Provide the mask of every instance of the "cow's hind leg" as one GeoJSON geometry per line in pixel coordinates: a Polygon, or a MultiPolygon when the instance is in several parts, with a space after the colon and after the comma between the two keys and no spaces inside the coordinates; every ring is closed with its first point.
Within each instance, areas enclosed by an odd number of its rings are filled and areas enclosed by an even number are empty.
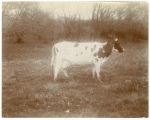
{"type": "Polygon", "coordinates": [[[65,68],[67,68],[69,66],[69,62],[64,60],[62,64],[62,69],[61,69],[65,76],[68,77],[68,76],[67,72],[65,68]]]}
{"type": "Polygon", "coordinates": [[[56,62],[54,69],[54,80],[58,79],[57,78],[58,73],[61,67],[62,62],[61,64],[61,62],[56,62]]]}

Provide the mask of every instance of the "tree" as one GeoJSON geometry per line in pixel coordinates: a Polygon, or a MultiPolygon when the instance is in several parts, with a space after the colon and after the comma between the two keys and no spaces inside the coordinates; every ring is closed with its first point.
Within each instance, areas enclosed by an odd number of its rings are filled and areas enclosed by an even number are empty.
{"type": "MultiPolygon", "coordinates": [[[[30,21],[32,18],[31,12],[32,14],[34,9],[39,4],[32,2],[34,3],[24,2],[13,2],[11,3],[4,3],[3,6],[4,6],[3,9],[2,14],[3,12],[3,24],[5,23],[4,19],[6,19],[11,23],[9,28],[6,27],[7,28],[7,32],[10,33],[14,34],[17,38],[17,43],[21,43],[23,42],[23,38],[24,34],[26,34],[30,28],[30,21]]],[[[2,27],[4,28],[6,26],[2,27]]]]}

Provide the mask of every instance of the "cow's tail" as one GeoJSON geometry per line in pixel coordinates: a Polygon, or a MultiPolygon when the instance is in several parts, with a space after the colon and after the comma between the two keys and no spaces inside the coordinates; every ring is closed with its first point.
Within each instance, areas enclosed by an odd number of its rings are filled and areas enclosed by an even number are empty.
{"type": "Polygon", "coordinates": [[[52,57],[51,62],[51,66],[52,68],[54,64],[55,52],[56,54],[55,50],[55,46],[53,46],[52,51],[52,57]]]}

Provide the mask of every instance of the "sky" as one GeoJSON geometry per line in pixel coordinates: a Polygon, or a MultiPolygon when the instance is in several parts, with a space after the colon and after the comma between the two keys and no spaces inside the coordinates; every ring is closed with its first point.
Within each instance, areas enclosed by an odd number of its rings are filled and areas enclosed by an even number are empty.
{"type": "Polygon", "coordinates": [[[64,14],[67,16],[73,16],[77,13],[81,15],[82,18],[80,19],[86,19],[91,18],[92,15],[93,3],[89,2],[83,2],[85,3],[81,2],[58,2],[60,3],[56,2],[40,2],[40,8],[43,10],[48,12],[53,11],[54,13],[54,17],[60,16],[64,16],[64,14]]]}
{"type": "MultiPolygon", "coordinates": [[[[67,16],[73,16],[78,13],[79,14],[80,14],[81,19],[88,19],[92,17],[92,13],[94,4],[99,2],[40,2],[40,4],[39,4],[41,9],[48,12],[53,11],[54,15],[54,17],[58,18],[56,17],[59,16],[64,16],[64,14],[67,16]]],[[[122,5],[126,2],[104,2],[106,3],[102,2],[105,4],[103,4],[104,6],[109,4],[111,8],[112,7],[113,8],[114,6],[114,8],[118,6],[122,5]]]]}
{"type": "MultiPolygon", "coordinates": [[[[64,13],[68,18],[69,14],[70,16],[74,16],[76,13],[80,14],[81,19],[88,19],[92,17],[92,13],[93,7],[95,3],[100,3],[98,2],[39,2],[39,7],[43,10],[47,12],[49,12],[53,11],[55,19],[56,18],[59,16],[64,16],[64,13]]],[[[126,3],[128,2],[102,2],[104,6],[109,4],[109,6],[113,9],[114,7],[114,9],[121,6],[126,6],[126,3]]],[[[139,2],[142,3],[141,5],[145,5],[144,4],[149,5],[146,3],[139,2]]]]}

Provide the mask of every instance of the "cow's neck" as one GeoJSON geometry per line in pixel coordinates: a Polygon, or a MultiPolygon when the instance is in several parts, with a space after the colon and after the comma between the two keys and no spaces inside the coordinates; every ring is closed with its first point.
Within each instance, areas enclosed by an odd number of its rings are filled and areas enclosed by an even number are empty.
{"type": "Polygon", "coordinates": [[[113,45],[111,41],[107,42],[107,43],[103,48],[105,52],[106,57],[109,57],[111,54],[113,49],[113,45]]]}
{"type": "Polygon", "coordinates": [[[106,58],[110,56],[112,52],[113,48],[113,44],[111,42],[107,42],[107,44],[106,44],[101,48],[99,49],[98,53],[98,57],[101,58],[106,58]]]}

